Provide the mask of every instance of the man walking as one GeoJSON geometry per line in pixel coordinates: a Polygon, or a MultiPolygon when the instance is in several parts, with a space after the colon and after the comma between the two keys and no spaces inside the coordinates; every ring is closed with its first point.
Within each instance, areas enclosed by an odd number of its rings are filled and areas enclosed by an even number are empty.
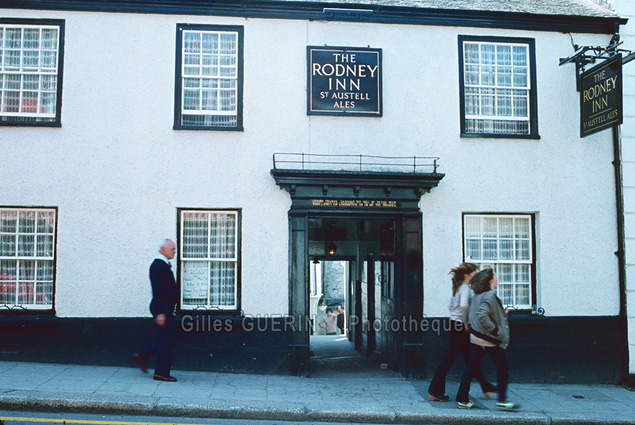
{"type": "Polygon", "coordinates": [[[169,260],[174,258],[176,251],[175,243],[169,239],[164,239],[161,243],[158,255],[151,265],[149,273],[153,296],[150,305],[150,310],[158,327],[159,335],[154,341],[134,355],[134,356],[143,372],[147,372],[147,360],[157,351],[157,360],[153,379],[168,382],[174,382],[178,380],[170,375],[173,354],[173,350],[177,332],[177,323],[174,316],[174,312],[178,298],[178,290],[169,260]]]}

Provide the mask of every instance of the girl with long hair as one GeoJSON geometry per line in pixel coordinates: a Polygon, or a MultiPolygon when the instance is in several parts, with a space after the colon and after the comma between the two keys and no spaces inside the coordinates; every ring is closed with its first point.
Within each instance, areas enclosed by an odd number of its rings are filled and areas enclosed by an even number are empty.
{"type": "Polygon", "coordinates": [[[468,318],[470,329],[470,337],[471,347],[468,365],[462,377],[456,400],[458,408],[467,409],[475,407],[475,403],[469,400],[470,383],[480,370],[480,364],[483,356],[486,352],[494,362],[497,371],[498,397],[497,407],[502,410],[518,410],[521,406],[507,399],[508,372],[509,368],[504,349],[509,345],[510,333],[505,311],[500,300],[496,295],[495,291],[498,285],[498,279],[493,270],[488,268],[477,273],[472,279],[472,286],[474,293],[469,309],[468,318]]]}
{"type": "MultiPolygon", "coordinates": [[[[468,285],[473,276],[478,272],[477,265],[470,263],[464,263],[451,270],[452,278],[452,295],[449,306],[450,314],[450,340],[448,349],[442,361],[436,370],[429,387],[429,401],[449,402],[449,396],[445,395],[445,382],[447,373],[454,363],[456,356],[461,352],[467,365],[469,358],[470,346],[467,319],[470,296],[470,289],[468,285]]],[[[486,397],[489,397],[498,390],[485,378],[479,367],[476,376],[486,397]]]]}

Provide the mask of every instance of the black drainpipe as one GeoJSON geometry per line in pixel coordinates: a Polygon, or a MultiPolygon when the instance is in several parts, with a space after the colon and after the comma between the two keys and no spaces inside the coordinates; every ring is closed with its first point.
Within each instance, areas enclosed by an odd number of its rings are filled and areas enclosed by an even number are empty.
{"type": "Polygon", "coordinates": [[[621,357],[620,374],[619,379],[621,380],[628,377],[628,383],[629,387],[635,387],[634,376],[629,376],[629,345],[627,327],[626,290],[625,255],[624,211],[622,175],[621,142],[620,125],[613,127],[614,167],[616,191],[617,225],[617,240],[618,250],[614,253],[618,258],[618,268],[620,299],[619,316],[619,322],[621,337],[623,344],[623,353],[621,357]]]}

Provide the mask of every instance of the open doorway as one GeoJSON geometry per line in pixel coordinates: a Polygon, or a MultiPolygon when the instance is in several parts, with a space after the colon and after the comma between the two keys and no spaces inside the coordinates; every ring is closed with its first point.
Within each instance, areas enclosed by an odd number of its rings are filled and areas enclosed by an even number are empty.
{"type": "Polygon", "coordinates": [[[352,285],[350,279],[354,259],[335,259],[314,257],[311,261],[310,266],[309,310],[312,323],[310,338],[310,359],[312,375],[323,375],[335,372],[339,374],[360,368],[360,363],[364,363],[366,359],[356,351],[348,331],[349,319],[347,314],[350,310],[349,302],[352,285]]]}
{"type": "Polygon", "coordinates": [[[388,345],[394,342],[394,338],[385,326],[389,319],[395,317],[394,289],[395,283],[395,223],[393,219],[374,219],[309,217],[309,274],[308,301],[309,315],[312,319],[312,327],[309,338],[311,374],[367,372],[389,366],[392,361],[390,354],[396,351],[388,345]]]}
{"type": "MultiPolygon", "coordinates": [[[[423,315],[423,258],[422,217],[420,205],[422,195],[438,185],[444,175],[437,172],[436,157],[430,165],[419,164],[424,168],[417,168],[417,157],[413,157],[414,171],[397,171],[392,162],[372,157],[373,167],[365,167],[363,154],[356,160],[354,169],[349,169],[350,162],[341,162],[342,156],[330,157],[336,162],[306,161],[304,152],[287,159],[275,156],[271,173],[277,185],[289,193],[292,201],[289,212],[289,320],[294,323],[307,323],[309,318],[309,272],[311,261],[316,257],[337,259],[331,255],[349,255],[355,258],[354,274],[350,275],[351,289],[349,301],[353,307],[346,313],[363,319],[362,269],[372,263],[374,269],[393,269],[394,279],[389,285],[384,277],[391,274],[381,273],[381,317],[389,326],[381,325],[382,338],[372,337],[372,331],[349,322],[347,329],[357,351],[366,355],[365,351],[380,352],[392,369],[398,370],[405,376],[414,376],[420,373],[423,362],[423,329],[418,325],[423,315]],[[383,252],[382,246],[385,239],[392,247],[391,252],[383,252]],[[376,261],[387,264],[376,268],[376,261]],[[372,254],[372,260],[366,260],[368,254],[372,254]]],[[[305,375],[310,374],[310,326],[294,326],[289,329],[288,369],[292,374],[305,375]]],[[[366,310],[370,315],[376,308],[369,305],[376,292],[371,290],[365,293],[370,300],[366,310]]],[[[376,275],[367,271],[367,277],[376,275]]]]}
{"type": "Polygon", "coordinates": [[[312,335],[334,336],[327,333],[334,333],[347,339],[347,324],[346,311],[350,311],[348,303],[350,290],[350,274],[351,260],[346,259],[336,260],[315,258],[311,261],[310,272],[310,289],[309,293],[310,301],[310,314],[314,321],[312,335]]]}

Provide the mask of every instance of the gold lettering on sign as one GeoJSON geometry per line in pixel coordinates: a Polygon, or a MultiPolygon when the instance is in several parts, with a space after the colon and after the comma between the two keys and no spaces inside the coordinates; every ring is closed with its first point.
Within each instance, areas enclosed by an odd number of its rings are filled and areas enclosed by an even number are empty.
{"type": "Polygon", "coordinates": [[[621,59],[619,54],[617,58],[606,62],[598,69],[592,70],[582,75],[581,106],[581,135],[582,137],[612,126],[619,125],[622,121],[622,106],[621,59]]]}
{"type": "Polygon", "coordinates": [[[311,111],[316,111],[368,113],[379,113],[380,63],[380,52],[371,50],[367,51],[337,50],[317,48],[311,49],[310,68],[310,85],[311,111]]]}
{"type": "Polygon", "coordinates": [[[314,206],[321,206],[344,207],[366,207],[375,208],[379,207],[384,208],[394,208],[398,207],[397,201],[373,200],[335,200],[313,199],[311,204],[314,206]]]}
{"type": "Polygon", "coordinates": [[[592,101],[592,112],[596,112],[608,106],[608,93],[617,88],[617,83],[618,75],[611,78],[606,76],[606,69],[593,76],[595,85],[583,92],[583,101],[586,102],[592,101]]]}

